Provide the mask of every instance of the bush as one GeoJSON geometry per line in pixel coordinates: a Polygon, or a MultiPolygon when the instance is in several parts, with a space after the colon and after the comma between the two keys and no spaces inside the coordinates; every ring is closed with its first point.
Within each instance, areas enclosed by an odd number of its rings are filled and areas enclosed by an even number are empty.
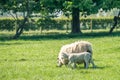
{"type": "Polygon", "coordinates": [[[81,20],[81,24],[82,22],[84,27],[86,27],[88,25],[89,30],[92,26],[92,29],[105,29],[111,27],[111,26],[113,23],[113,19],[114,18],[110,17],[101,18],[103,17],[99,18],[82,18],[81,20]]]}
{"type": "Polygon", "coordinates": [[[42,27],[42,29],[48,29],[46,30],[53,29],[57,29],[60,30],[58,29],[62,30],[65,28],[63,27],[66,23],[66,22],[63,18],[63,20],[54,19],[48,18],[42,18],[44,19],[40,19],[37,21],[37,25],[40,27],[42,27]]]}
{"type": "Polygon", "coordinates": [[[14,28],[15,24],[15,21],[13,19],[9,18],[10,19],[6,18],[8,19],[0,19],[0,30],[6,30],[11,31],[15,29],[15,26],[14,28]]]}

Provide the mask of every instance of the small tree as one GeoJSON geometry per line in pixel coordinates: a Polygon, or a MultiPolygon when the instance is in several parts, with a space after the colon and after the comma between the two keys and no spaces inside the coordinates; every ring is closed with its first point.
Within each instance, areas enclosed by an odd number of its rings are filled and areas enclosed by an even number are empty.
{"type": "MultiPolygon", "coordinates": [[[[37,9],[33,9],[36,7],[35,4],[36,4],[34,0],[1,0],[0,2],[1,2],[0,6],[2,6],[0,8],[3,13],[6,12],[7,12],[15,19],[17,26],[16,32],[14,36],[13,35],[13,39],[15,39],[19,38],[19,37],[22,33],[26,23],[29,19],[31,14],[33,14],[31,13],[37,9]],[[19,12],[23,13],[23,19],[22,23],[19,23],[20,20],[17,14],[19,12]],[[34,6],[30,6],[30,5],[34,5],[34,6]]],[[[39,8],[38,6],[37,10],[39,8]]]]}
{"type": "MultiPolygon", "coordinates": [[[[110,10],[111,9],[116,8],[120,9],[120,0],[100,0],[102,1],[101,8],[103,8],[105,10],[110,10]]],[[[110,30],[109,33],[112,33],[114,29],[117,25],[118,19],[120,15],[120,11],[115,15],[114,14],[114,19],[113,19],[114,21],[113,25],[110,30]]],[[[96,0],[95,0],[93,1],[98,1],[96,0]]]]}

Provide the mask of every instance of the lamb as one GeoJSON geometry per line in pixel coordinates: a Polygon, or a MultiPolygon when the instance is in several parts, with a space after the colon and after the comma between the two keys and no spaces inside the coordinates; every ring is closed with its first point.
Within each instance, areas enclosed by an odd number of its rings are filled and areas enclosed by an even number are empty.
{"type": "Polygon", "coordinates": [[[86,52],[90,52],[92,54],[93,53],[92,48],[92,46],[90,42],[84,41],[78,41],[76,42],[62,46],[62,47],[59,53],[58,58],[58,66],[61,67],[63,65],[67,65],[68,64],[68,60],[67,54],[72,54],[77,53],[86,52]],[[66,54],[63,53],[68,53],[66,54]]]}
{"type": "Polygon", "coordinates": [[[89,67],[89,63],[92,63],[93,68],[95,68],[95,65],[93,61],[91,53],[87,52],[83,52],[81,53],[77,53],[69,54],[68,57],[68,62],[69,60],[68,66],[71,66],[73,69],[76,68],[76,64],[79,64],[84,63],[84,67],[87,69],[89,67]],[[73,66],[70,65],[73,64],[73,66]]]}

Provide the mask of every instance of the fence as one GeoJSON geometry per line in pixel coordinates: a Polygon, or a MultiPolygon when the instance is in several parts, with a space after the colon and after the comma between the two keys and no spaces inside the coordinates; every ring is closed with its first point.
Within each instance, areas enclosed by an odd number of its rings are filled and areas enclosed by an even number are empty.
{"type": "MultiPolygon", "coordinates": [[[[23,29],[27,31],[30,30],[42,30],[40,31],[45,30],[57,29],[60,30],[70,30],[71,28],[71,19],[65,19],[67,18],[61,19],[47,19],[43,18],[45,19],[33,19],[33,21],[31,21],[27,23],[26,22],[25,29],[23,29]]],[[[92,31],[94,29],[105,29],[110,28],[113,24],[113,18],[109,17],[105,18],[81,18],[80,21],[80,26],[82,30],[88,30],[88,29],[92,31]]],[[[0,19],[0,30],[5,30],[12,31],[16,29],[17,28],[16,23],[17,22],[13,19],[5,18],[7,19],[0,19]]],[[[18,22],[21,23],[22,19],[18,22]]],[[[118,22],[119,24],[120,22],[120,21],[118,22]]],[[[117,25],[120,26],[120,24],[117,25]]]]}

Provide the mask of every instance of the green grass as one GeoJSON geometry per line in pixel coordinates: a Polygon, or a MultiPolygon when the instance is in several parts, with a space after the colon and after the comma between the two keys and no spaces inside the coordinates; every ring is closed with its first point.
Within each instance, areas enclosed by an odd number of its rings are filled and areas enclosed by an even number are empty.
{"type": "Polygon", "coordinates": [[[1,40],[0,43],[0,80],[119,80],[120,78],[120,34],[118,33],[111,35],[104,34],[100,35],[93,35],[85,34],[84,36],[76,35],[65,35],[61,34],[56,36],[54,35],[42,36],[36,35],[38,36],[31,35],[33,36],[27,36],[23,35],[20,39],[16,40],[1,40]],[[90,68],[86,70],[86,69],[83,68],[83,64],[79,65],[78,68],[73,70],[64,66],[60,68],[56,67],[57,61],[57,56],[61,46],[66,44],[71,43],[79,40],[85,40],[91,42],[93,46],[93,55],[94,61],[97,66],[97,68],[96,69],[92,69],[92,67],[90,64],[90,68]]]}

